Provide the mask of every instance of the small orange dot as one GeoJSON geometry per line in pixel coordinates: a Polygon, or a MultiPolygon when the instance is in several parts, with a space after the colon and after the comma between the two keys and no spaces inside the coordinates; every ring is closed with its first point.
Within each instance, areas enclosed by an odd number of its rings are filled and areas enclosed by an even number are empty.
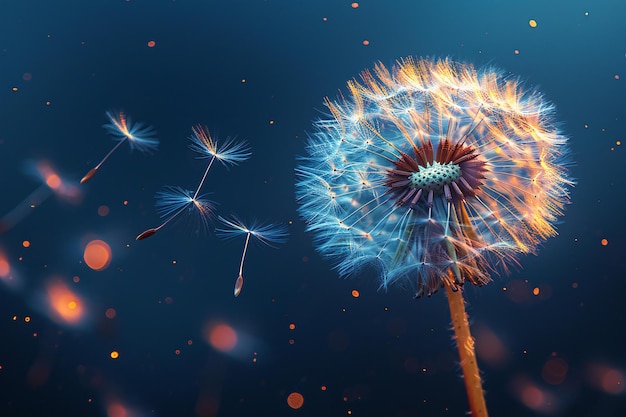
{"type": "Polygon", "coordinates": [[[28,316],[27,315],[24,319],[25,322],[27,323],[31,321],[31,318],[28,316]]]}
{"type": "Polygon", "coordinates": [[[362,43],[364,46],[368,46],[370,44],[369,40],[366,39],[362,41],[362,43]]]}
{"type": "Polygon", "coordinates": [[[109,207],[105,205],[102,205],[98,207],[98,215],[102,216],[103,217],[108,215],[110,211],[109,207]]]}
{"type": "Polygon", "coordinates": [[[18,90],[18,88],[17,87],[13,87],[12,90],[12,91],[17,92],[18,90]]]}
{"type": "Polygon", "coordinates": [[[175,352],[176,355],[180,355],[181,351],[180,349],[176,349],[175,352]]]}
{"type": "Polygon", "coordinates": [[[290,345],[292,345],[296,342],[295,341],[294,339],[290,339],[289,342],[290,345]]]}
{"type": "Polygon", "coordinates": [[[359,7],[359,6],[358,2],[353,2],[351,5],[352,8],[355,9],[359,7]]]}
{"type": "Polygon", "coordinates": [[[602,239],[601,242],[602,246],[607,246],[608,244],[608,240],[606,239],[602,239]]]}
{"type": "Polygon", "coordinates": [[[533,290],[533,295],[537,296],[538,294],[539,296],[540,291],[541,290],[537,287],[536,286],[533,290]]]}
{"type": "Polygon", "coordinates": [[[193,343],[193,342],[190,338],[187,342],[187,343],[190,347],[193,343]]]}
{"type": "Polygon", "coordinates": [[[156,43],[154,40],[150,40],[151,41],[148,41],[147,45],[149,45],[147,46],[151,48],[155,47],[156,43]]]}
{"type": "Polygon", "coordinates": [[[74,276],[73,278],[73,282],[76,283],[80,282],[80,277],[78,276],[74,276]]]}
{"type": "Polygon", "coordinates": [[[352,290],[351,294],[354,298],[358,298],[360,296],[360,292],[358,290],[354,289],[355,290],[352,290]]]}
{"type": "Polygon", "coordinates": [[[324,385],[322,385],[321,388],[322,391],[326,391],[327,389],[328,388],[324,385]]]}
{"type": "Polygon", "coordinates": [[[519,55],[520,51],[516,49],[515,48],[514,53],[515,55],[519,55]]]}
{"type": "Polygon", "coordinates": [[[28,240],[24,240],[22,243],[23,247],[27,248],[30,247],[30,242],[28,240]]]}
{"type": "Polygon", "coordinates": [[[124,200],[123,203],[123,205],[126,205],[124,206],[128,205],[128,200],[124,200]]]}
{"type": "Polygon", "coordinates": [[[536,28],[537,26],[538,25],[536,20],[532,19],[530,20],[529,21],[529,26],[532,28],[536,28]]]}
{"type": "Polygon", "coordinates": [[[291,323],[290,325],[289,323],[289,328],[290,330],[294,330],[296,327],[297,326],[293,323],[291,323]]]}
{"type": "Polygon", "coordinates": [[[269,123],[271,125],[273,125],[275,123],[274,120],[270,120],[269,123]]]}
{"type": "Polygon", "coordinates": [[[113,359],[117,359],[119,356],[119,352],[117,351],[113,351],[110,353],[110,357],[113,359]]]}

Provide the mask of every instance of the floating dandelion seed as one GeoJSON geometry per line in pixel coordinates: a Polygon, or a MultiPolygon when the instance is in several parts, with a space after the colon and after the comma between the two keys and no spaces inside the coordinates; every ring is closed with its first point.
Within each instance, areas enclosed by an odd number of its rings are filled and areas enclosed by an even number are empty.
{"type": "Polygon", "coordinates": [[[287,238],[287,231],[285,225],[263,224],[257,222],[253,222],[250,227],[245,226],[242,222],[235,218],[229,220],[219,216],[219,219],[225,224],[227,228],[222,228],[216,229],[216,234],[220,237],[228,239],[237,237],[242,235],[246,235],[238,276],[234,288],[234,296],[237,297],[240,293],[242,289],[244,281],[243,274],[243,268],[246,255],[251,236],[255,238],[260,242],[266,245],[271,246],[275,244],[283,243],[287,238]]]}
{"type": "Polygon", "coordinates": [[[164,220],[158,227],[148,229],[138,235],[135,240],[143,240],[153,235],[174,219],[183,213],[188,213],[197,215],[201,228],[207,229],[210,221],[214,214],[214,203],[207,199],[203,195],[199,196],[193,191],[174,186],[166,186],[163,191],[156,193],[156,207],[157,211],[164,220]]]}
{"type": "Polygon", "coordinates": [[[135,240],[143,240],[153,235],[172,220],[187,211],[199,214],[202,226],[207,227],[209,219],[213,216],[213,203],[199,195],[200,191],[211,168],[213,163],[217,158],[224,166],[235,165],[249,158],[251,154],[245,142],[236,142],[229,138],[222,145],[218,145],[218,141],[212,138],[207,128],[197,125],[192,128],[190,149],[200,154],[200,158],[211,158],[195,191],[186,190],[180,187],[167,186],[164,191],[157,193],[156,198],[156,204],[157,210],[164,219],[163,223],[157,227],[148,229],[138,235],[135,240]]]}
{"type": "Polygon", "coordinates": [[[102,165],[123,142],[127,141],[132,149],[136,149],[148,153],[157,150],[159,141],[154,136],[156,133],[153,127],[144,125],[143,123],[132,123],[129,117],[123,112],[116,114],[107,110],[106,115],[110,122],[102,126],[118,143],[106,154],[104,158],[81,179],[81,185],[91,179],[102,165]]]}
{"type": "Polygon", "coordinates": [[[395,283],[412,289],[416,297],[431,295],[442,287],[446,289],[472,415],[486,417],[487,411],[460,287],[467,281],[475,285],[483,285],[491,279],[491,273],[505,269],[521,254],[533,253],[541,241],[556,234],[554,223],[569,200],[569,189],[573,184],[565,169],[568,164],[567,138],[554,126],[554,109],[537,91],[523,92],[518,80],[493,69],[477,70],[472,66],[447,60],[416,60],[409,58],[397,62],[391,71],[379,63],[372,72],[363,71],[361,81],[348,81],[349,94],[337,101],[325,100],[332,119],[318,121],[308,144],[308,155],[298,168],[297,195],[301,214],[316,237],[319,252],[333,260],[341,276],[356,274],[365,264],[377,268],[383,289],[395,283]]]}

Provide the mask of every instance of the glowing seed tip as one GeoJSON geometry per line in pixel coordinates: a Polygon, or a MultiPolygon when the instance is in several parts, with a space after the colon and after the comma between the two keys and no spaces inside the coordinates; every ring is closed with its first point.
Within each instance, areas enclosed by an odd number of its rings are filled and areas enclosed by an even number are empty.
{"type": "Polygon", "coordinates": [[[236,281],[234,289],[234,297],[238,297],[238,296],[241,292],[243,285],[243,276],[241,275],[239,275],[236,281]]]}
{"type": "Polygon", "coordinates": [[[145,239],[149,237],[150,237],[156,233],[158,229],[154,228],[152,228],[143,232],[136,237],[136,239],[137,241],[145,239]]]}
{"type": "Polygon", "coordinates": [[[80,180],[80,184],[83,184],[90,180],[97,171],[99,169],[96,167],[97,168],[93,168],[80,180]]]}

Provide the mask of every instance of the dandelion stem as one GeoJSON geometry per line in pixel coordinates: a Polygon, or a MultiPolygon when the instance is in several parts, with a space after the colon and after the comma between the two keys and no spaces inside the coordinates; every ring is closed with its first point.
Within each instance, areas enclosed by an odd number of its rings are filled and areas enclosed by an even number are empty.
{"type": "Polygon", "coordinates": [[[97,165],[95,168],[96,170],[100,168],[103,164],[111,155],[118,147],[128,139],[128,137],[126,137],[123,139],[118,141],[118,142],[105,156],[97,165]]]}
{"type": "Polygon", "coordinates": [[[463,373],[471,414],[472,417],[487,417],[488,415],[482,384],[477,364],[474,346],[474,340],[471,335],[467,316],[464,304],[464,300],[461,289],[454,290],[447,281],[445,287],[447,295],[457,347],[459,352],[461,366],[463,373]]]}
{"type": "Polygon", "coordinates": [[[195,200],[200,190],[213,163],[215,159],[215,154],[211,159],[208,165],[200,182],[194,194],[193,199],[194,200],[195,200]]]}
{"type": "Polygon", "coordinates": [[[244,262],[248,246],[251,233],[249,232],[248,231],[246,238],[243,251],[240,265],[239,274],[241,277],[243,274],[243,270],[244,262]]]}

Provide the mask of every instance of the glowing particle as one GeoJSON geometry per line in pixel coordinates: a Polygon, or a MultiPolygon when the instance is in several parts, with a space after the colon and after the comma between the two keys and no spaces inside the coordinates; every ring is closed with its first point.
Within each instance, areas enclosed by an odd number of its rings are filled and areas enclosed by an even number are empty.
{"type": "Polygon", "coordinates": [[[545,381],[550,384],[555,385],[561,384],[565,379],[568,370],[568,366],[567,362],[563,359],[558,357],[553,357],[546,362],[542,370],[542,376],[545,381]]]}
{"type": "Polygon", "coordinates": [[[102,206],[99,206],[97,211],[98,213],[98,215],[103,217],[108,215],[110,211],[109,207],[105,205],[100,205],[102,206]]]}
{"type": "Polygon", "coordinates": [[[45,104],[46,106],[50,106],[51,105],[51,101],[46,101],[45,104]]]}
{"type": "Polygon", "coordinates": [[[353,289],[351,293],[351,294],[354,298],[358,298],[360,296],[360,292],[358,290],[354,289],[353,289]]]}
{"type": "Polygon", "coordinates": [[[61,281],[54,281],[47,287],[48,300],[51,310],[52,317],[68,324],[75,324],[81,321],[84,316],[83,301],[61,281]]]}
{"type": "Polygon", "coordinates": [[[105,312],[105,316],[109,319],[112,319],[116,317],[116,310],[112,308],[108,308],[105,312]]]}
{"type": "Polygon", "coordinates": [[[46,175],[45,180],[47,186],[54,190],[58,190],[63,186],[62,182],[60,178],[57,174],[53,173],[48,173],[50,174],[46,175]]]}
{"type": "Polygon", "coordinates": [[[29,323],[31,320],[32,319],[28,316],[25,316],[24,318],[24,322],[29,323]]]}
{"type": "Polygon", "coordinates": [[[293,323],[291,323],[290,322],[289,327],[290,330],[294,330],[296,327],[297,326],[293,323]]]}
{"type": "Polygon", "coordinates": [[[180,349],[176,349],[175,352],[176,355],[180,355],[181,354],[181,350],[180,349]]]}
{"type": "Polygon", "coordinates": [[[124,200],[123,203],[123,205],[127,206],[128,204],[128,200],[124,200]]]}
{"type": "Polygon", "coordinates": [[[616,145],[619,146],[621,145],[621,141],[617,140],[619,141],[616,141],[616,145]]]}
{"type": "Polygon", "coordinates": [[[620,79],[620,75],[619,74],[615,74],[614,77],[614,79],[619,80],[620,79]]]}
{"type": "Polygon", "coordinates": [[[187,343],[190,347],[193,343],[193,342],[190,338],[188,341],[187,339],[187,343]]]}
{"type": "Polygon", "coordinates": [[[26,248],[30,247],[30,242],[28,240],[24,240],[22,243],[23,247],[26,248]]]}
{"type": "Polygon", "coordinates": [[[76,283],[80,282],[80,277],[78,276],[74,276],[72,280],[73,280],[74,283],[76,283]]]}
{"type": "Polygon", "coordinates": [[[322,20],[324,21],[328,21],[328,18],[327,17],[323,17],[322,20]]]}
{"type": "Polygon", "coordinates": [[[115,351],[111,351],[110,356],[113,359],[117,359],[119,356],[119,352],[114,350],[115,351]]]}
{"type": "Polygon", "coordinates": [[[326,391],[327,390],[327,386],[323,385],[322,385],[320,389],[323,391],[326,391]]]}
{"type": "Polygon", "coordinates": [[[246,83],[246,79],[242,79],[241,82],[242,83],[246,83]]]}
{"type": "Polygon", "coordinates": [[[209,325],[206,332],[207,340],[211,346],[220,351],[225,352],[231,351],[236,346],[238,339],[237,333],[235,331],[232,327],[224,323],[209,325]]]}
{"type": "Polygon", "coordinates": [[[18,88],[17,87],[13,87],[12,90],[12,91],[17,92],[18,90],[18,88]]]}
{"type": "Polygon", "coordinates": [[[608,240],[605,238],[606,239],[602,239],[601,242],[602,246],[607,246],[608,244],[608,240]]]}
{"type": "Polygon", "coordinates": [[[573,289],[577,289],[578,288],[578,284],[579,283],[576,282],[572,283],[572,287],[573,289]]]}
{"type": "Polygon", "coordinates": [[[532,28],[536,28],[537,26],[537,21],[533,19],[529,20],[529,26],[532,28]]]}
{"type": "Polygon", "coordinates": [[[520,51],[517,49],[515,49],[514,52],[515,55],[519,55],[520,51]]]}
{"type": "Polygon", "coordinates": [[[297,409],[301,408],[304,402],[304,400],[303,395],[297,392],[291,392],[287,398],[287,404],[293,409],[297,409]]]}
{"type": "Polygon", "coordinates": [[[351,6],[353,9],[357,9],[359,7],[359,3],[357,2],[353,2],[351,5],[351,6]]]}
{"type": "Polygon", "coordinates": [[[98,271],[102,270],[108,267],[111,259],[111,249],[109,245],[105,242],[101,240],[93,240],[88,243],[85,248],[83,257],[87,265],[92,269],[98,271]]]}
{"type": "Polygon", "coordinates": [[[362,41],[362,43],[364,46],[368,46],[370,43],[370,41],[366,39],[362,41]]]}
{"type": "Polygon", "coordinates": [[[5,278],[9,275],[10,271],[10,265],[4,254],[0,253],[0,277],[5,278]]]}
{"type": "Polygon", "coordinates": [[[289,339],[289,342],[287,342],[291,345],[294,345],[295,344],[295,340],[293,339],[289,339]]]}
{"type": "Polygon", "coordinates": [[[271,125],[273,125],[275,123],[274,120],[270,120],[269,123],[271,125]]]}
{"type": "Polygon", "coordinates": [[[151,40],[147,42],[147,46],[150,48],[151,48],[155,47],[156,43],[154,40],[151,40]]]}
{"type": "Polygon", "coordinates": [[[541,290],[537,287],[535,287],[532,292],[534,293],[532,294],[536,296],[539,295],[540,291],[541,290]]]}

